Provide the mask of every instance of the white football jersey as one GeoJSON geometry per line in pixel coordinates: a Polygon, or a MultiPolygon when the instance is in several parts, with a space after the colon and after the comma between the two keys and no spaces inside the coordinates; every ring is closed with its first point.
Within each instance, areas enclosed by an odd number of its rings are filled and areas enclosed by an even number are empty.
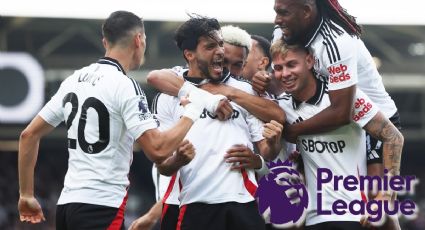
{"type": "Polygon", "coordinates": [[[44,107],[39,114],[45,121],[55,127],[65,120],[68,131],[68,139],[69,161],[63,189],[57,204],[64,204],[74,202],[86,203],[120,208],[126,195],[129,184],[128,175],[133,155],[133,142],[147,130],[157,128],[157,124],[149,110],[145,95],[136,81],[126,76],[124,70],[116,60],[109,58],[101,58],[98,62],[76,71],[63,81],[58,91],[44,107]]]}
{"type": "Polygon", "coordinates": [[[179,172],[172,176],[165,176],[160,174],[157,170],[156,166],[154,165],[153,164],[152,173],[153,179],[155,187],[156,194],[156,200],[158,201],[163,198],[163,203],[175,205],[179,205],[180,204],[179,200],[178,200],[180,187],[179,186],[179,172]]]}
{"type": "MultiPolygon", "coordinates": [[[[394,102],[386,91],[382,82],[382,78],[378,72],[371,55],[360,38],[354,37],[345,32],[341,27],[331,21],[326,21],[322,19],[320,24],[312,35],[305,47],[310,48],[315,59],[315,63],[314,67],[315,71],[321,75],[325,76],[328,82],[329,90],[336,90],[349,87],[355,84],[377,105],[387,118],[391,117],[396,113],[397,109],[394,102]],[[343,34],[339,34],[330,27],[331,23],[341,30],[343,34]]],[[[282,36],[282,32],[279,27],[275,27],[274,36],[273,41],[277,40],[282,36]]]]}
{"type": "MultiPolygon", "coordinates": [[[[231,118],[226,121],[219,121],[216,116],[204,110],[199,119],[194,124],[185,138],[191,142],[196,150],[196,154],[194,158],[190,163],[179,170],[181,187],[179,200],[181,205],[197,202],[208,203],[217,203],[232,202],[246,203],[254,200],[253,193],[257,185],[255,178],[254,170],[238,171],[230,170],[231,165],[223,160],[227,150],[236,144],[241,144],[253,149],[253,142],[257,142],[265,138],[262,135],[263,123],[243,108],[231,101],[234,110],[231,118]]],[[[155,115],[160,122],[160,127],[165,123],[170,123],[174,124],[183,114],[183,109],[178,98],[164,94],[160,94],[155,102],[155,115]]],[[[251,85],[237,80],[229,76],[224,78],[223,83],[245,91],[246,92],[253,93],[251,85]]]]}
{"type": "MultiPolygon", "coordinates": [[[[320,134],[312,135],[305,135],[298,137],[298,147],[303,159],[307,188],[309,195],[309,204],[306,219],[306,225],[313,225],[319,223],[333,221],[359,221],[362,216],[356,216],[348,213],[344,215],[317,215],[317,168],[326,168],[332,171],[333,175],[343,176],[344,178],[349,175],[355,176],[366,175],[366,150],[365,133],[362,127],[366,125],[378,112],[378,108],[361,90],[357,89],[354,106],[353,121],[349,124],[332,131],[320,134]]],[[[279,104],[285,110],[287,117],[287,122],[294,123],[309,119],[326,108],[330,105],[329,97],[326,84],[321,81],[317,80],[318,85],[316,93],[312,98],[305,102],[299,102],[290,95],[286,95],[279,98],[279,104]]],[[[321,203],[324,210],[332,210],[332,203],[339,199],[348,203],[353,200],[362,200],[362,191],[346,191],[342,185],[342,181],[339,181],[339,190],[335,191],[329,183],[325,184],[322,190],[322,198],[321,203]]]]}

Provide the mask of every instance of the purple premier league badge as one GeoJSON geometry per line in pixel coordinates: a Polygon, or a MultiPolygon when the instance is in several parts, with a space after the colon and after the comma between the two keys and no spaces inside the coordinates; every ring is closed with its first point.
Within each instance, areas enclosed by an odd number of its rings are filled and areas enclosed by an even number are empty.
{"type": "Polygon", "coordinates": [[[301,175],[293,167],[293,163],[288,160],[283,163],[280,159],[276,163],[271,161],[268,165],[271,172],[260,179],[258,188],[255,196],[257,197],[259,210],[266,222],[271,224],[276,227],[282,227],[298,226],[304,222],[306,210],[308,205],[308,194],[305,186],[302,182],[301,175]]]}

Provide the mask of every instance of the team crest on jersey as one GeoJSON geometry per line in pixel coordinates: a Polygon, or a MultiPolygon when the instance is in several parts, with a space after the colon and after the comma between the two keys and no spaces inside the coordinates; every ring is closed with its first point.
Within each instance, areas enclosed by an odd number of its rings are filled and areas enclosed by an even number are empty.
{"type": "Polygon", "coordinates": [[[299,172],[294,169],[291,161],[288,160],[283,162],[279,159],[276,163],[272,162],[268,163],[271,172],[260,179],[258,188],[255,196],[258,200],[258,205],[259,211],[267,222],[277,227],[281,227],[300,226],[304,221],[308,203],[308,194],[305,186],[302,182],[299,172]]]}

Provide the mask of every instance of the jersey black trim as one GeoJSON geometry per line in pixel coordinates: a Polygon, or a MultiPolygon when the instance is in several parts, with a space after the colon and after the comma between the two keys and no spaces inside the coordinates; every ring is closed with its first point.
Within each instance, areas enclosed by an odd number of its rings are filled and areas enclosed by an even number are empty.
{"type": "MultiPolygon", "coordinates": [[[[315,94],[311,98],[304,102],[313,105],[318,105],[321,101],[323,97],[327,90],[327,83],[326,83],[322,81],[317,78],[315,78],[316,82],[316,90],[315,94]]],[[[292,97],[292,101],[293,109],[297,109],[302,103],[302,101],[298,101],[297,99],[293,98],[292,97]]]]}
{"type": "MultiPolygon", "coordinates": [[[[330,28],[328,23],[325,23],[322,28],[323,28],[320,32],[327,44],[329,44],[330,47],[332,51],[332,54],[334,62],[338,61],[342,60],[341,59],[337,44],[336,45],[335,38],[338,37],[334,34],[333,33],[331,28],[330,28]]],[[[329,54],[328,55],[329,57],[329,54]]]]}
{"type": "Polygon", "coordinates": [[[152,113],[156,114],[158,113],[157,110],[157,106],[159,97],[162,93],[160,92],[156,94],[152,101],[151,109],[152,113]]]}
{"type": "Polygon", "coordinates": [[[139,84],[135,79],[131,78],[129,78],[131,81],[135,90],[136,95],[144,95],[144,94],[139,84]]]}
{"type": "Polygon", "coordinates": [[[118,61],[112,58],[108,57],[103,57],[99,59],[97,63],[102,64],[106,64],[114,66],[118,69],[118,71],[122,72],[125,76],[126,75],[126,71],[125,73],[124,69],[118,61]]]}

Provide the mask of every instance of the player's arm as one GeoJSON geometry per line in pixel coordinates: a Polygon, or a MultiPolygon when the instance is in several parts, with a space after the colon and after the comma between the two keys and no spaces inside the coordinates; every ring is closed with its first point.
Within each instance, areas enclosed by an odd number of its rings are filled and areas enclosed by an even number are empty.
{"type": "Polygon", "coordinates": [[[242,90],[229,86],[222,84],[207,84],[202,86],[202,88],[214,94],[220,94],[224,95],[229,99],[242,107],[259,119],[265,122],[269,122],[272,120],[282,123],[286,120],[286,116],[283,110],[279,106],[278,104],[271,100],[266,99],[255,95],[250,94],[242,90]]]}
{"type": "Polygon", "coordinates": [[[330,101],[331,105],[317,114],[311,118],[304,121],[286,126],[284,135],[286,139],[291,142],[295,143],[297,137],[301,135],[310,135],[330,131],[347,124],[351,121],[351,116],[352,106],[354,101],[354,97],[356,90],[356,86],[354,85],[347,88],[331,91],[329,93],[330,101]]]}
{"type": "Polygon", "coordinates": [[[171,70],[169,69],[163,69],[159,70],[154,70],[148,73],[147,78],[147,83],[154,87],[160,91],[171,96],[177,96],[180,89],[183,85],[184,81],[182,77],[179,76],[171,70]]]}
{"type": "Polygon", "coordinates": [[[404,142],[404,138],[400,131],[392,124],[390,120],[385,117],[381,112],[378,112],[363,128],[371,135],[382,142],[383,146],[383,153],[382,151],[383,159],[383,164],[385,168],[389,171],[388,174],[392,176],[399,175],[400,173],[400,168],[401,156],[404,142]]]}
{"type": "Polygon", "coordinates": [[[162,200],[160,200],[155,203],[147,213],[137,219],[133,221],[129,228],[129,230],[141,230],[152,229],[153,227],[156,223],[161,217],[162,209],[163,203],[162,205],[162,200]]]}
{"type": "MultiPolygon", "coordinates": [[[[183,78],[177,75],[176,73],[169,69],[162,69],[160,70],[154,70],[150,72],[147,76],[147,82],[152,86],[161,92],[167,94],[171,96],[184,96],[196,87],[187,82],[185,85],[183,78]]],[[[208,111],[217,115],[219,120],[226,120],[230,118],[232,114],[233,110],[228,100],[222,100],[214,110],[208,109],[208,111]]]]}
{"type": "MultiPolygon", "coordinates": [[[[400,166],[402,150],[404,142],[404,137],[396,127],[379,111],[363,128],[371,135],[382,142],[383,146],[383,153],[382,151],[384,168],[388,170],[388,176],[390,177],[395,176],[400,174],[400,166]]],[[[384,200],[395,201],[397,194],[389,189],[388,191],[379,191],[373,199],[376,200],[384,200]]],[[[397,219],[391,216],[387,216],[388,218],[384,225],[384,229],[400,229],[399,224],[397,219]]],[[[367,215],[361,218],[360,223],[365,227],[369,227],[373,225],[368,221],[367,215]]]]}
{"type": "MultiPolygon", "coordinates": [[[[177,149],[185,136],[191,127],[193,123],[193,119],[183,116],[172,128],[166,131],[162,132],[157,129],[150,129],[144,132],[137,140],[138,143],[141,147],[148,158],[152,161],[157,164],[161,163],[169,157],[171,157],[173,152],[177,149]]],[[[199,113],[197,116],[201,115],[199,113]]]]}
{"type": "Polygon", "coordinates": [[[38,202],[34,197],[34,170],[37,159],[40,139],[45,135],[52,131],[55,128],[49,124],[37,115],[23,131],[20,136],[19,145],[18,161],[19,183],[19,190],[20,196],[18,204],[18,207],[20,215],[20,220],[33,223],[38,223],[46,219],[38,202]]]}
{"type": "Polygon", "coordinates": [[[167,176],[171,176],[175,173],[182,167],[187,164],[192,160],[195,155],[195,150],[193,146],[188,140],[184,140],[180,145],[179,147],[173,155],[162,162],[156,165],[157,168],[160,173],[161,174],[167,176]]]}

